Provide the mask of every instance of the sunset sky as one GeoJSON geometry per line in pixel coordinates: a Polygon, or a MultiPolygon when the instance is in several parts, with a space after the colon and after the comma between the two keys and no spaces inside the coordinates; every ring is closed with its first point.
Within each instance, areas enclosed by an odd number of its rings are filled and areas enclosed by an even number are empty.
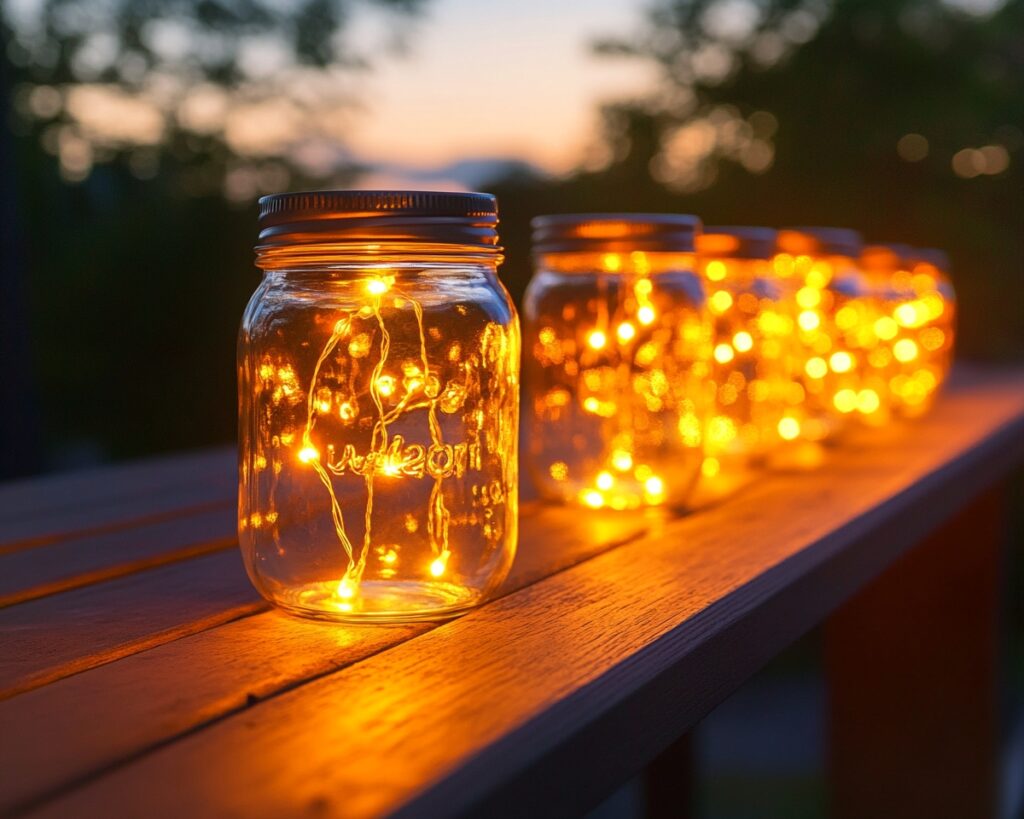
{"type": "MultiPolygon", "coordinates": [[[[601,36],[625,33],[640,26],[644,5],[642,0],[532,0],[486,4],[475,0],[434,0],[413,30],[408,55],[380,59],[372,72],[361,80],[361,95],[367,108],[353,119],[349,146],[358,158],[372,162],[435,166],[460,158],[515,156],[556,173],[569,170],[578,162],[585,147],[595,134],[598,103],[651,88],[651,70],[626,60],[601,58],[590,53],[590,42],[601,36]]],[[[379,37],[385,17],[365,12],[354,23],[353,35],[379,37]]]]}

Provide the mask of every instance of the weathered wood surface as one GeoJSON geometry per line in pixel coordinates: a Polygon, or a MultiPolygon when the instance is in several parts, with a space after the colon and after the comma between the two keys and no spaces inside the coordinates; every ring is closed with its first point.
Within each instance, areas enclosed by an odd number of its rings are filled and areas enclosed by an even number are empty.
{"type": "Polygon", "coordinates": [[[441,628],[340,628],[303,623],[267,611],[240,617],[256,598],[206,600],[245,578],[226,552],[194,558],[0,610],[4,643],[0,674],[11,697],[0,704],[0,743],[0,808],[31,808],[45,815],[106,815],[112,806],[136,815],[366,816],[395,811],[412,815],[562,815],[586,807],[661,751],[784,645],[817,622],[920,537],[1022,458],[1024,447],[1024,381],[1018,376],[985,377],[968,390],[952,391],[924,421],[828,453],[818,472],[766,475],[730,499],[686,518],[597,516],[575,510],[542,508],[523,518],[523,550],[505,597],[441,628]],[[212,584],[192,595],[167,579],[180,570],[182,583],[212,584]]]}
{"type": "Polygon", "coordinates": [[[0,555],[0,608],[106,580],[221,549],[237,548],[236,515],[233,507],[219,505],[212,509],[192,509],[187,513],[180,510],[172,517],[140,522],[133,526],[61,539],[41,548],[24,549],[0,555]]]}
{"type": "Polygon", "coordinates": [[[234,506],[237,489],[237,475],[233,451],[222,449],[172,456],[139,463],[16,482],[0,487],[0,554],[36,547],[67,539],[132,527],[140,523],[171,519],[192,511],[234,506]]]}
{"type": "MultiPolygon", "coordinates": [[[[0,769],[11,772],[11,786],[0,791],[0,808],[19,804],[228,713],[372,654],[431,628],[427,625],[399,628],[332,626],[305,622],[267,611],[245,577],[238,554],[234,551],[124,579],[120,590],[109,584],[77,592],[75,634],[66,635],[63,602],[76,595],[66,594],[8,610],[38,630],[15,635],[9,659],[0,658],[0,682],[9,685],[0,698],[28,692],[0,704],[0,732],[25,737],[17,746],[0,744],[0,769]],[[43,734],[33,729],[41,718],[49,723],[55,711],[64,715],[43,734]],[[52,644],[41,656],[32,649],[42,642],[52,644]],[[193,670],[183,685],[183,669],[193,670]],[[201,590],[193,601],[189,591],[201,590]]],[[[508,593],[640,535],[650,526],[651,515],[594,514],[581,521],[576,510],[530,504],[520,520],[522,548],[502,593],[508,593]]]]}

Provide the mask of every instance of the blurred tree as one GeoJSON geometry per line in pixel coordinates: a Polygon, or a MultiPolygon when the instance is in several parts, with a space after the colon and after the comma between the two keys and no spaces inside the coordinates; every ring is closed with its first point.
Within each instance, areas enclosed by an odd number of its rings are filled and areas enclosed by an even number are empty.
{"type": "Polygon", "coordinates": [[[364,41],[350,43],[350,17],[357,6],[381,8],[397,23],[384,47],[401,49],[406,27],[428,0],[114,0],[42,0],[0,4],[0,101],[6,116],[0,136],[0,290],[0,369],[0,477],[228,441],[234,436],[235,385],[233,351],[238,317],[257,280],[252,261],[257,193],[310,184],[350,185],[356,170],[344,150],[341,129],[358,110],[352,79],[381,54],[364,41]]]}
{"type": "MultiPolygon", "coordinates": [[[[830,224],[857,226],[873,241],[900,241],[945,248],[953,256],[955,281],[961,301],[961,350],[969,355],[1020,356],[1024,348],[1024,90],[1024,0],[833,0],[656,0],[637,36],[603,41],[597,47],[602,55],[646,61],[656,67],[660,81],[649,95],[607,107],[604,138],[595,155],[605,166],[524,198],[515,186],[500,185],[507,238],[526,231],[518,222],[520,203],[528,207],[546,199],[556,211],[579,207],[613,210],[664,208],[697,212],[709,223],[830,224]]],[[[521,261],[510,259],[508,270],[516,290],[527,274],[521,261]]]]}
{"type": "Polygon", "coordinates": [[[730,216],[784,223],[815,221],[851,223],[875,238],[946,246],[953,252],[964,309],[964,349],[975,353],[1021,351],[1021,308],[1024,298],[1024,120],[1024,2],[909,0],[771,0],[663,0],[651,10],[647,31],[633,41],[605,42],[601,50],[656,61],[663,84],[650,99],[624,114],[654,121],[659,138],[645,159],[652,177],[681,192],[697,192],[720,180],[719,195],[704,196],[709,213],[722,208],[721,195],[730,197],[730,216]]]}
{"type": "MultiPolygon", "coordinates": [[[[122,157],[137,178],[154,178],[162,160],[172,159],[183,172],[175,177],[189,195],[219,192],[222,186],[230,199],[247,200],[260,191],[287,188],[291,176],[325,178],[352,163],[344,150],[344,136],[358,102],[352,79],[372,61],[366,45],[351,42],[347,25],[358,0],[298,0],[286,3],[260,0],[42,0],[37,4],[8,3],[3,16],[6,55],[18,73],[14,104],[23,121],[38,131],[45,149],[59,158],[62,176],[70,182],[84,179],[95,164],[122,157]]],[[[395,23],[412,20],[426,0],[362,0],[361,4],[391,11],[395,23]]],[[[406,29],[398,25],[388,46],[401,49],[406,29]]]]}

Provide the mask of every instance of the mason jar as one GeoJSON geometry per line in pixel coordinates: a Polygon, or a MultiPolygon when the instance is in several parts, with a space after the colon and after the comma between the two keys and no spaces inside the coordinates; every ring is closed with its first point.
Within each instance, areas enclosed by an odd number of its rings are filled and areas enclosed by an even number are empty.
{"type": "Polygon", "coordinates": [[[770,228],[738,226],[722,227],[706,227],[697,240],[701,272],[714,324],[712,377],[715,387],[715,408],[707,428],[705,475],[740,473],[755,465],[780,445],[800,437],[805,392],[800,381],[799,356],[794,341],[796,311],[792,281],[775,276],[774,264],[777,232],[770,228]]]}
{"type": "Polygon", "coordinates": [[[711,325],[695,264],[694,242],[701,225],[696,217],[664,214],[588,214],[543,216],[533,220],[533,247],[536,270],[524,297],[526,387],[524,394],[529,433],[526,463],[542,495],[595,508],[627,509],[665,504],[680,505],[687,499],[700,473],[704,432],[714,388],[710,379],[711,325]]]}
{"type": "Polygon", "coordinates": [[[879,314],[874,327],[877,338],[877,377],[893,412],[906,417],[916,417],[927,411],[948,374],[951,363],[955,318],[955,297],[948,276],[948,260],[941,251],[916,249],[902,244],[866,246],[861,257],[861,265],[876,296],[879,314]]]}
{"type": "Polygon", "coordinates": [[[875,425],[889,418],[884,389],[871,375],[871,355],[875,348],[874,324],[879,314],[877,301],[858,262],[863,245],[860,234],[852,230],[828,227],[803,227],[780,231],[775,265],[778,276],[791,282],[795,288],[796,315],[795,340],[800,358],[801,382],[806,394],[804,419],[800,433],[808,440],[820,441],[842,432],[849,420],[858,419],[875,425]]]}
{"type": "Polygon", "coordinates": [[[257,263],[264,277],[245,310],[238,346],[240,464],[239,539],[250,578],[262,595],[288,612],[327,620],[400,622],[451,617],[484,600],[505,578],[514,557],[517,533],[517,456],[520,335],[515,310],[495,271],[500,261],[495,197],[485,194],[415,192],[333,191],[274,195],[260,199],[257,263]]]}

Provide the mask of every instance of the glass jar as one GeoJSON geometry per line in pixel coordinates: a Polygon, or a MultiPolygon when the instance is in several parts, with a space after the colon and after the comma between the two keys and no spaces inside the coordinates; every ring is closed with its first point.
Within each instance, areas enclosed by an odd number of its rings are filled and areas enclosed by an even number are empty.
{"type": "Polygon", "coordinates": [[[807,440],[820,441],[839,433],[850,419],[856,418],[878,425],[888,418],[883,388],[870,377],[872,365],[869,360],[874,347],[874,324],[878,315],[877,302],[857,262],[864,242],[857,232],[841,228],[807,227],[780,231],[775,265],[777,276],[793,282],[797,314],[795,339],[806,398],[801,433],[807,440]]]}
{"type": "Polygon", "coordinates": [[[793,340],[796,314],[792,281],[775,276],[773,263],[777,232],[772,229],[756,227],[706,227],[697,240],[701,272],[715,324],[712,375],[716,392],[715,410],[707,428],[704,475],[742,473],[784,442],[799,438],[805,392],[799,380],[797,354],[793,340]]]}
{"type": "Polygon", "coordinates": [[[496,200],[488,194],[339,191],[268,196],[260,200],[258,263],[264,275],[244,314],[238,348],[240,423],[239,540],[249,575],[262,596],[289,612],[328,620],[396,622],[450,617],[484,600],[506,576],[514,556],[517,533],[517,448],[520,337],[516,313],[495,272],[499,261],[496,200]]]}
{"type": "Polygon", "coordinates": [[[930,407],[950,368],[955,320],[955,297],[947,274],[948,262],[943,252],[935,250],[916,250],[906,245],[869,245],[862,254],[861,264],[877,298],[879,315],[874,327],[878,338],[877,377],[894,412],[906,417],[919,417],[930,407]]]}
{"type": "Polygon", "coordinates": [[[701,224],[694,216],[597,214],[545,216],[533,220],[536,272],[524,296],[526,390],[524,396],[529,427],[527,465],[541,493],[550,498],[578,502],[593,508],[627,509],[685,502],[701,470],[703,433],[713,388],[709,378],[711,326],[700,281],[695,272],[694,240],[701,224]]]}

